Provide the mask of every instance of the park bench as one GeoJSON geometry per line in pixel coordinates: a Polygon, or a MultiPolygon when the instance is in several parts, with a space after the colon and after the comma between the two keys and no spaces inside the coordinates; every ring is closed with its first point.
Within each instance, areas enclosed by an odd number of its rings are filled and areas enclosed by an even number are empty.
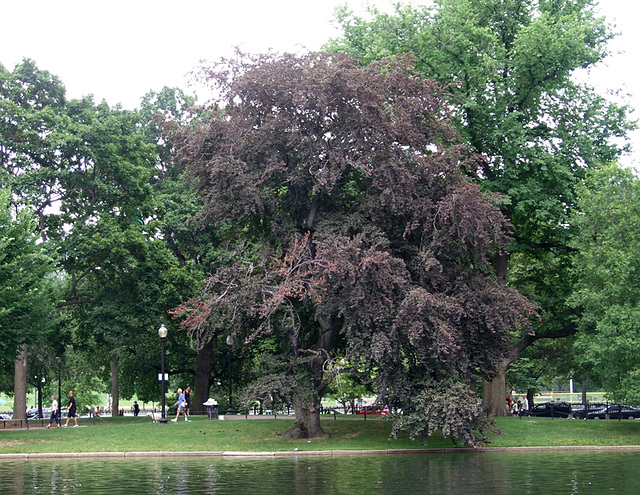
{"type": "Polygon", "coordinates": [[[27,419],[0,419],[0,420],[3,424],[3,429],[7,429],[7,425],[8,423],[10,427],[18,427],[22,428],[26,426],[27,429],[29,429],[29,420],[27,419]]]}

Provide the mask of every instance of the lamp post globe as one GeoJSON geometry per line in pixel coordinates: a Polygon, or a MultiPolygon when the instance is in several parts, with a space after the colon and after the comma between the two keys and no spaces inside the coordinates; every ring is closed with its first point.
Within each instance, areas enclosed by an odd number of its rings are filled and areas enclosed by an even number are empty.
{"type": "Polygon", "coordinates": [[[162,324],[158,330],[158,334],[160,338],[162,351],[161,352],[161,375],[160,380],[162,384],[161,400],[162,404],[162,408],[161,417],[159,421],[162,425],[167,423],[165,404],[165,342],[168,332],[167,328],[162,324]]]}
{"type": "Polygon", "coordinates": [[[162,324],[159,329],[158,332],[160,338],[163,339],[167,337],[168,331],[164,324],[162,324]]]}

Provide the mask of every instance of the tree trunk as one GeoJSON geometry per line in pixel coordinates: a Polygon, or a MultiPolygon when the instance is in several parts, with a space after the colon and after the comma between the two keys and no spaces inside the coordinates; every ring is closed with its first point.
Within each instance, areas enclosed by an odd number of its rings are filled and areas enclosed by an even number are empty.
{"type": "MultiPolygon", "coordinates": [[[[496,374],[491,381],[483,380],[483,397],[482,401],[485,412],[489,417],[500,417],[507,416],[509,413],[506,401],[506,370],[512,360],[506,359],[497,365],[496,370],[496,374]]],[[[506,284],[506,280],[508,265],[508,253],[501,253],[496,256],[495,263],[497,278],[500,284],[506,284]]]]}
{"type": "Polygon", "coordinates": [[[308,420],[307,422],[308,413],[301,400],[295,398],[294,402],[295,422],[293,427],[282,434],[284,436],[288,438],[298,439],[301,438],[309,438],[308,420]]]}
{"type": "Polygon", "coordinates": [[[508,410],[506,402],[506,372],[509,362],[504,362],[497,366],[496,374],[491,381],[483,380],[483,408],[486,414],[491,417],[503,417],[508,415],[508,410]]]}
{"type": "MultiPolygon", "coordinates": [[[[318,317],[319,330],[318,337],[315,347],[317,353],[314,359],[306,361],[303,365],[311,379],[300,387],[307,386],[312,395],[310,399],[306,393],[302,396],[294,392],[294,401],[295,422],[292,428],[281,434],[286,437],[295,439],[304,438],[328,438],[323,430],[320,423],[321,400],[324,395],[328,382],[325,382],[324,369],[325,358],[330,355],[334,342],[335,330],[328,318],[318,317]]],[[[298,349],[300,344],[294,331],[290,335],[294,349],[298,349]]]]}
{"type": "Polygon", "coordinates": [[[22,420],[26,419],[26,402],[27,382],[28,360],[28,348],[27,344],[23,344],[17,360],[15,361],[14,382],[14,399],[13,418],[22,420]]]}
{"type": "MultiPolygon", "coordinates": [[[[506,371],[509,365],[518,359],[522,351],[538,339],[547,338],[553,339],[566,337],[574,334],[577,330],[576,324],[570,324],[565,327],[558,329],[544,335],[540,335],[528,334],[518,342],[510,349],[506,350],[504,358],[497,366],[497,373],[494,378],[490,381],[483,380],[483,408],[489,416],[504,416],[508,414],[506,403],[506,371]]],[[[497,279],[502,284],[506,283],[509,255],[505,253],[497,255],[495,262],[497,279]]],[[[528,390],[529,402],[529,408],[533,408],[533,395],[529,396],[528,390]]]]}
{"type": "Polygon", "coordinates": [[[325,433],[321,426],[320,421],[320,417],[321,403],[319,399],[317,402],[312,403],[310,408],[309,415],[309,438],[327,438],[330,436],[325,433]]]}
{"type": "Polygon", "coordinates": [[[509,257],[507,253],[502,253],[497,255],[495,261],[496,271],[496,275],[499,283],[504,285],[506,282],[508,266],[508,261],[509,257]]]}
{"type": "Polygon", "coordinates": [[[117,363],[113,360],[111,360],[110,365],[112,377],[112,417],[119,416],[119,387],[118,376],[119,368],[117,363]]]}
{"type": "Polygon", "coordinates": [[[320,424],[320,399],[314,400],[310,405],[304,404],[302,399],[294,399],[295,422],[292,428],[280,434],[286,438],[296,439],[319,438],[328,438],[328,436],[323,430],[320,424]]]}
{"type": "Polygon", "coordinates": [[[528,388],[527,391],[527,398],[529,410],[530,411],[532,410],[534,403],[534,390],[530,388],[528,388]]]}
{"type": "Polygon", "coordinates": [[[210,388],[213,350],[213,341],[210,341],[198,351],[196,365],[195,384],[192,393],[191,414],[204,414],[204,408],[203,403],[208,400],[210,388]]]}

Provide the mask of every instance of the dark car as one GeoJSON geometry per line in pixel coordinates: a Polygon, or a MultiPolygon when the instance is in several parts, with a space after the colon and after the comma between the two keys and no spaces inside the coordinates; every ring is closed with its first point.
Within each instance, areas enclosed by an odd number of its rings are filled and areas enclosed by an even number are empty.
{"type": "Polygon", "coordinates": [[[600,410],[587,413],[587,419],[631,419],[640,418],[640,409],[628,406],[623,406],[616,404],[611,404],[600,410]]]}
{"type": "Polygon", "coordinates": [[[572,412],[573,417],[577,419],[587,419],[589,414],[593,413],[597,413],[605,409],[609,404],[605,403],[599,403],[595,402],[593,403],[589,403],[585,406],[586,405],[581,405],[573,407],[572,412]]]}
{"type": "Polygon", "coordinates": [[[529,412],[529,416],[540,417],[549,417],[568,418],[572,413],[572,408],[570,404],[566,402],[557,402],[551,401],[546,403],[535,404],[533,408],[529,412]]]}

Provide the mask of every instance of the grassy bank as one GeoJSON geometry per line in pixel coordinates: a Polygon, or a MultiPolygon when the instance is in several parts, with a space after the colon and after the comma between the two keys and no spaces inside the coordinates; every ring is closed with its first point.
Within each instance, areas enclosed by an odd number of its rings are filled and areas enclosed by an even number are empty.
{"type": "MultiPolygon", "coordinates": [[[[289,440],[276,435],[294,424],[292,419],[244,419],[217,421],[194,417],[191,423],[180,422],[163,425],[151,422],[149,418],[116,417],[103,420],[80,419],[80,428],[48,429],[34,426],[30,430],[0,429],[0,453],[132,452],[145,451],[204,451],[279,452],[297,450],[304,451],[414,449],[425,448],[419,441],[411,441],[406,435],[394,441],[389,439],[391,423],[380,419],[367,419],[323,420],[323,428],[331,437],[327,439],[301,440],[289,440]]],[[[640,444],[640,421],[588,421],[539,418],[500,418],[496,421],[504,434],[491,434],[490,447],[551,446],[609,446],[640,444]]],[[[455,446],[450,440],[436,437],[429,440],[427,448],[450,448],[455,446]]]]}
{"type": "Polygon", "coordinates": [[[640,445],[640,420],[585,420],[538,418],[496,418],[495,423],[502,430],[503,434],[490,434],[491,444],[487,446],[506,447],[512,447],[525,446],[530,447],[553,446],[609,446],[640,445]]]}

